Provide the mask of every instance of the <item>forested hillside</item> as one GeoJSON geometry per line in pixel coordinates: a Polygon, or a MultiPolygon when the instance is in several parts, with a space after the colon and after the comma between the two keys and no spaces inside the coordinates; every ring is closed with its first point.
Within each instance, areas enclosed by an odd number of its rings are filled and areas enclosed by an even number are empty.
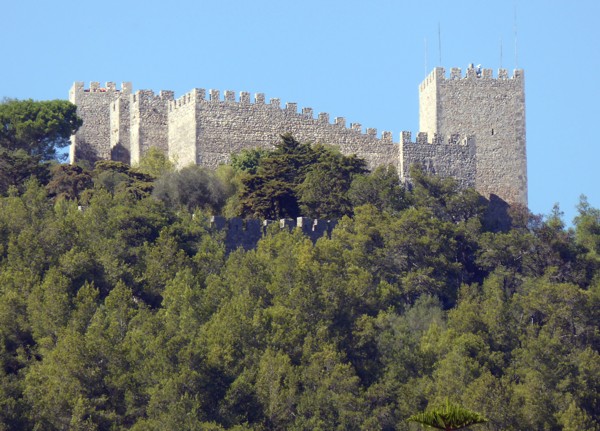
{"type": "MultiPolygon", "coordinates": [[[[448,400],[483,414],[489,421],[472,428],[484,430],[600,430],[600,213],[582,198],[573,228],[566,228],[557,206],[548,217],[533,216],[524,208],[509,208],[502,221],[497,209],[472,190],[459,190],[453,180],[432,177],[414,168],[412,188],[401,187],[394,167],[368,172],[360,159],[342,156],[332,147],[299,143],[287,135],[273,151],[248,151],[233,157],[231,165],[212,172],[191,166],[176,173],[162,155],[152,152],[134,169],[116,162],[98,162],[93,169],[45,162],[42,156],[21,167],[21,181],[4,182],[0,208],[0,430],[419,430],[420,425],[406,421],[411,415],[448,400]],[[210,231],[210,214],[277,217],[314,216],[340,219],[331,236],[313,243],[298,232],[272,230],[254,250],[226,253],[222,233],[210,231]]],[[[36,156],[22,151],[23,159],[36,156]]]]}

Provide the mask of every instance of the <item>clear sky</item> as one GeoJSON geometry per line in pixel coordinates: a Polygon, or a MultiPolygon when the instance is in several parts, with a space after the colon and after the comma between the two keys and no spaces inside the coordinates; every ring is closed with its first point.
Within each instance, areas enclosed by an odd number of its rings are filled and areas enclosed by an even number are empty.
{"type": "Polygon", "coordinates": [[[498,0],[359,1],[317,0],[290,1],[282,0],[106,0],[102,2],[58,0],[52,2],[0,0],[0,98],[66,99],[73,81],[132,82],[134,89],[175,90],[176,98],[194,88],[258,92],[306,107],[370,127],[393,132],[396,143],[402,130],[418,132],[418,84],[434,66],[465,68],[468,63],[482,64],[486,68],[522,68],[525,72],[529,200],[532,212],[547,215],[557,201],[570,223],[580,194],[586,194],[591,205],[600,209],[600,142],[596,128],[600,119],[600,0],[498,0]]]}

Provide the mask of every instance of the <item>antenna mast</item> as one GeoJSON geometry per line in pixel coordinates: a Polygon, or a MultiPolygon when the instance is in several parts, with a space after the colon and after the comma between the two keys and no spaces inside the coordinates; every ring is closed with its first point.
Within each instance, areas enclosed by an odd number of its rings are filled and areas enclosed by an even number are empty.
{"type": "Polygon", "coordinates": [[[500,68],[502,68],[503,58],[503,45],[502,38],[500,38],[500,68]]]}

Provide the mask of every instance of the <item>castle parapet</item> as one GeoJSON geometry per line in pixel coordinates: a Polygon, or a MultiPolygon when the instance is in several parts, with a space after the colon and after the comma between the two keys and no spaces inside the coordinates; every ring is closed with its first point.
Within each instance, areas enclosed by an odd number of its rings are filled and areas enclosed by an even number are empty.
{"type": "Polygon", "coordinates": [[[492,79],[503,80],[513,79],[518,80],[523,79],[523,69],[515,69],[511,77],[509,77],[507,69],[499,68],[497,72],[497,78],[494,78],[493,70],[469,65],[464,75],[463,74],[461,68],[454,67],[450,69],[450,74],[447,79],[444,67],[437,67],[424,79],[419,88],[422,91],[436,81],[471,79],[494,80],[492,79]]]}
{"type": "Polygon", "coordinates": [[[409,131],[401,131],[401,144],[424,145],[451,145],[472,146],[474,149],[475,143],[475,137],[470,135],[468,136],[462,136],[459,134],[452,134],[445,136],[435,133],[430,139],[427,132],[418,132],[415,141],[412,140],[412,133],[409,131]]]}
{"type": "MultiPolygon", "coordinates": [[[[226,124],[242,127],[255,121],[262,121],[266,115],[278,119],[281,131],[288,131],[303,139],[321,141],[330,143],[351,142],[357,137],[362,144],[357,144],[350,150],[357,154],[375,157],[373,151],[374,145],[383,144],[394,144],[393,135],[385,130],[379,138],[377,129],[371,127],[364,130],[362,124],[357,122],[347,124],[345,117],[336,117],[331,121],[330,113],[319,113],[315,119],[313,108],[309,107],[300,108],[296,102],[286,102],[283,107],[280,98],[270,98],[267,104],[264,93],[255,93],[253,101],[249,92],[241,91],[237,100],[233,90],[225,90],[221,100],[221,92],[216,89],[194,89],[175,100],[172,92],[161,91],[160,96],[167,101],[167,110],[169,114],[178,119],[189,118],[185,121],[195,121],[190,116],[189,109],[196,109],[196,105],[202,104],[206,108],[213,102],[215,108],[212,112],[222,112],[224,117],[219,118],[218,123],[229,114],[246,116],[246,121],[235,120],[226,124]],[[302,132],[314,127],[317,132],[315,138],[309,137],[303,137],[302,132]],[[370,148],[363,153],[362,148],[366,146],[370,148]],[[230,105],[234,110],[228,112],[230,105]],[[237,106],[244,109],[233,108],[237,106]]],[[[154,93],[150,90],[139,90],[135,95],[136,103],[138,98],[152,98],[154,93]]],[[[189,162],[194,162],[200,159],[191,156],[184,159],[189,162]]],[[[180,145],[176,151],[186,151],[180,145]]],[[[220,156],[220,164],[226,159],[220,156]]],[[[173,137],[180,132],[172,132],[173,137]]],[[[246,134],[240,131],[240,136],[246,134]]],[[[229,134],[232,129],[227,129],[229,134]]],[[[187,134],[193,136],[193,132],[187,134]]]]}
{"type": "Polygon", "coordinates": [[[251,93],[242,91],[241,93],[240,91],[240,103],[245,105],[250,104],[250,94],[251,93]]]}
{"type": "MultiPolygon", "coordinates": [[[[270,220],[244,219],[237,217],[228,219],[221,216],[213,216],[210,223],[211,227],[214,231],[224,231],[225,235],[225,243],[227,251],[229,252],[241,247],[247,250],[255,248],[259,240],[267,234],[270,226],[277,222],[270,220]]],[[[315,243],[320,237],[330,237],[331,232],[337,223],[336,221],[315,219],[304,217],[298,217],[296,220],[292,219],[283,219],[279,220],[279,229],[291,232],[295,229],[299,229],[305,235],[315,243]]]]}
{"type": "Polygon", "coordinates": [[[94,81],[90,83],[89,88],[85,88],[84,82],[75,82],[71,88],[71,92],[75,92],[96,93],[119,93],[130,94],[132,90],[132,86],[131,82],[121,82],[121,88],[117,89],[115,82],[106,82],[105,86],[101,86],[99,82],[94,81]]]}
{"type": "Polygon", "coordinates": [[[137,90],[133,95],[132,100],[133,104],[138,104],[147,101],[159,101],[157,100],[167,101],[171,102],[174,101],[174,92],[169,90],[161,90],[157,96],[152,90],[137,90]]]}
{"type": "Polygon", "coordinates": [[[392,132],[388,131],[383,131],[381,135],[381,140],[386,143],[393,143],[393,136],[392,132]]]}
{"type": "MultiPolygon", "coordinates": [[[[368,138],[385,143],[393,143],[393,135],[389,132],[382,132],[381,138],[377,138],[377,128],[367,128],[364,132],[361,123],[354,122],[347,126],[345,117],[335,117],[331,123],[330,113],[319,113],[315,119],[313,108],[309,107],[303,107],[299,110],[297,102],[286,102],[283,108],[280,98],[272,98],[266,103],[265,93],[256,93],[252,101],[249,92],[239,92],[239,99],[236,100],[235,91],[227,90],[222,93],[225,99],[221,100],[221,92],[216,89],[204,90],[206,89],[194,89],[175,100],[172,91],[161,91],[159,97],[168,101],[168,112],[173,112],[189,104],[208,103],[217,103],[225,109],[224,105],[245,105],[250,113],[262,109],[271,109],[278,110],[292,121],[299,120],[313,120],[316,124],[327,124],[333,126],[336,130],[345,129],[349,132],[361,134],[368,138]]],[[[139,97],[148,98],[154,97],[152,90],[138,90],[134,96],[134,104],[139,97]]]]}
{"type": "Polygon", "coordinates": [[[206,90],[202,88],[196,88],[176,99],[173,98],[169,99],[169,111],[185,106],[189,104],[195,104],[199,101],[205,100],[206,96],[206,90]]]}
{"type": "Polygon", "coordinates": [[[285,106],[285,111],[288,113],[293,114],[297,114],[297,103],[293,102],[287,102],[285,106]]]}
{"type": "Polygon", "coordinates": [[[235,92],[230,90],[226,90],[224,93],[224,98],[225,102],[234,102],[236,101],[235,96],[235,92]]]}
{"type": "Polygon", "coordinates": [[[447,177],[454,177],[462,187],[474,187],[476,174],[476,148],[475,137],[453,134],[446,136],[435,134],[430,139],[427,133],[422,132],[418,133],[416,139],[412,141],[410,132],[404,130],[401,134],[399,165],[400,178],[404,181],[410,183],[410,167],[415,164],[420,164],[426,173],[447,177]]]}

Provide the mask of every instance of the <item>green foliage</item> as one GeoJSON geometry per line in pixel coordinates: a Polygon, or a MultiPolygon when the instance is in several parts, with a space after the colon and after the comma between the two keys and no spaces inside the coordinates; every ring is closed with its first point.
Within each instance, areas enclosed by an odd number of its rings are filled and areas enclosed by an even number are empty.
{"type": "Polygon", "coordinates": [[[320,153],[318,160],[306,175],[303,181],[297,188],[297,192],[301,213],[306,216],[316,218],[340,218],[346,215],[351,215],[353,210],[348,194],[354,176],[366,172],[366,165],[365,161],[355,156],[346,156],[323,147],[316,147],[315,150],[320,153]]]}
{"type": "Polygon", "coordinates": [[[81,126],[81,120],[76,115],[76,107],[69,102],[58,100],[51,101],[15,100],[6,99],[0,103],[0,194],[5,195],[12,188],[22,193],[26,181],[31,178],[36,178],[40,183],[45,184],[50,180],[50,174],[48,161],[56,158],[56,149],[65,147],[70,144],[69,137],[81,126]]]}
{"type": "Polygon", "coordinates": [[[223,182],[212,172],[200,166],[189,166],[176,172],[172,172],[163,176],[156,182],[153,194],[154,197],[162,201],[167,205],[178,208],[182,207],[193,213],[194,209],[201,209],[210,211],[214,214],[219,214],[225,204],[227,197],[227,188],[223,182]]]}
{"type": "MultiPolygon", "coordinates": [[[[459,190],[454,182],[417,174],[411,190],[399,185],[393,167],[365,173],[359,160],[342,157],[330,148],[289,141],[257,158],[255,173],[225,165],[215,173],[183,170],[179,200],[161,200],[149,194],[155,179],[118,162],[99,162],[91,173],[73,166],[52,165],[52,177],[47,186],[28,178],[0,197],[0,429],[165,430],[177,429],[254,430],[348,429],[413,430],[420,425],[406,421],[412,414],[450,398],[479,412],[489,420],[478,427],[491,431],[599,429],[600,396],[600,280],[595,245],[596,210],[584,204],[574,229],[565,228],[558,207],[546,221],[523,210],[511,210],[513,225],[499,232],[489,230],[484,219],[488,206],[471,190],[459,190]],[[226,252],[222,233],[212,231],[208,221],[229,195],[228,211],[238,211],[250,196],[246,179],[271,172],[270,187],[285,184],[292,190],[296,205],[323,217],[335,211],[343,213],[330,237],[313,243],[299,231],[282,231],[273,225],[254,250],[226,252]],[[320,182],[333,193],[312,193],[320,182]]],[[[177,185],[174,172],[161,176],[177,185]]]]}
{"type": "Polygon", "coordinates": [[[49,160],[55,157],[57,148],[63,148],[69,145],[69,137],[76,132],[83,121],[76,116],[76,106],[67,101],[59,100],[48,101],[18,100],[5,99],[0,105],[0,147],[11,152],[21,150],[30,156],[38,157],[42,160],[49,160]]]}
{"type": "Polygon", "coordinates": [[[246,174],[241,176],[242,188],[239,194],[242,215],[270,219],[293,218],[302,214],[306,216],[328,218],[335,218],[352,213],[352,206],[347,193],[350,187],[354,175],[366,172],[365,161],[354,156],[344,156],[330,147],[300,143],[289,134],[282,136],[282,140],[273,151],[255,157],[250,152],[233,159],[238,164],[247,164],[248,168],[237,168],[246,174]],[[251,163],[258,163],[256,167],[251,163]]]}
{"type": "Polygon", "coordinates": [[[574,220],[576,236],[577,242],[588,250],[590,256],[597,260],[598,260],[600,253],[600,209],[591,208],[585,195],[580,195],[580,201],[577,207],[578,213],[574,220]]]}
{"type": "Polygon", "coordinates": [[[40,162],[40,157],[27,154],[24,150],[8,151],[0,147],[0,194],[6,195],[11,187],[22,192],[26,181],[31,178],[35,178],[42,183],[46,183],[50,175],[48,164],[40,162]]]}
{"type": "Polygon", "coordinates": [[[161,150],[156,147],[150,147],[141,158],[135,169],[137,171],[155,178],[159,178],[166,174],[171,173],[175,171],[175,165],[161,150]]]}
{"type": "Polygon", "coordinates": [[[235,172],[245,172],[249,174],[255,174],[259,166],[260,162],[263,157],[268,155],[268,151],[264,149],[244,149],[239,153],[231,155],[231,165],[235,172]]]}
{"type": "Polygon", "coordinates": [[[407,419],[432,428],[448,431],[463,429],[476,424],[481,424],[487,422],[487,419],[478,413],[471,411],[451,402],[447,400],[445,405],[428,410],[414,415],[407,419]]]}
{"type": "Polygon", "coordinates": [[[408,207],[409,204],[405,188],[399,182],[399,177],[396,168],[392,165],[386,166],[379,166],[370,174],[356,175],[353,180],[350,188],[348,191],[348,196],[354,207],[365,205],[367,204],[372,205],[380,211],[385,211],[397,213],[408,207]]]}
{"type": "Polygon", "coordinates": [[[135,170],[126,164],[121,162],[111,161],[98,161],[95,165],[92,177],[95,187],[104,189],[113,194],[120,193],[128,194],[136,198],[140,198],[148,196],[151,194],[154,186],[153,179],[150,175],[135,170]]]}
{"type": "Polygon", "coordinates": [[[82,192],[93,187],[93,183],[92,176],[82,168],[76,165],[60,164],[56,164],[51,167],[50,172],[52,176],[46,187],[50,196],[57,198],[55,199],[63,198],[72,200],[80,198],[82,192]]]}

